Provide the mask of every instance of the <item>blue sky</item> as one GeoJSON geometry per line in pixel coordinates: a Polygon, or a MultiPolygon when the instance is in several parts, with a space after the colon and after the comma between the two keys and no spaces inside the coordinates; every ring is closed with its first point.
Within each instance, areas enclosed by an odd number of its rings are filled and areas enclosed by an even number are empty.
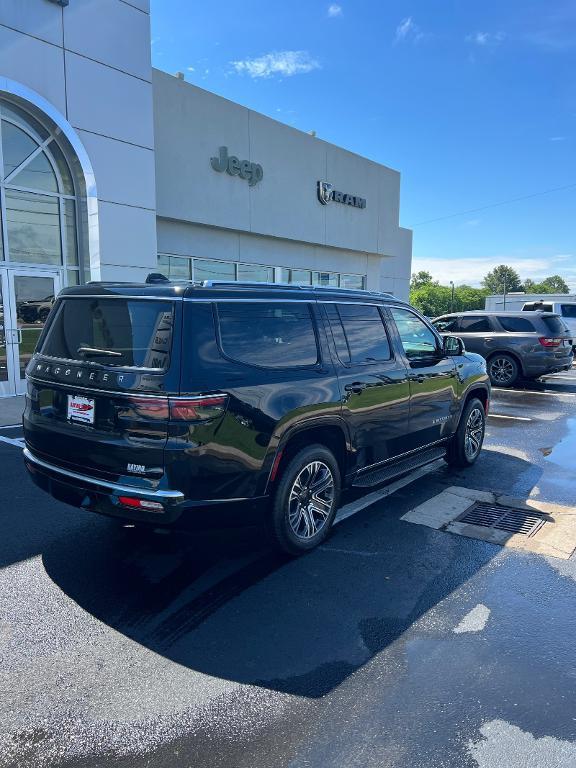
{"type": "Polygon", "coordinates": [[[152,53],[154,66],[169,72],[184,71],[187,80],[271,116],[396,169],[402,172],[401,224],[414,229],[414,269],[427,269],[442,281],[477,283],[496,264],[509,263],[524,277],[538,278],[559,272],[576,291],[576,2],[572,0],[451,0],[432,2],[428,0],[344,0],[332,3],[315,0],[221,0],[209,3],[198,0],[152,0],[152,53]],[[571,188],[451,218],[446,216],[572,184],[571,188]]]}

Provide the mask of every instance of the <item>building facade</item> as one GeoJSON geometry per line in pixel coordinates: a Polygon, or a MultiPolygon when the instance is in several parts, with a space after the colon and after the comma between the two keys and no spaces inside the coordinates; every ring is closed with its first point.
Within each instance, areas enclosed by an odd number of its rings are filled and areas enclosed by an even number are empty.
{"type": "Polygon", "coordinates": [[[0,14],[0,397],[24,391],[24,370],[56,293],[64,286],[95,280],[143,281],[152,270],[180,278],[265,280],[385,290],[407,299],[411,264],[411,232],[399,226],[399,173],[151,68],[149,0],[2,0],[0,14]]]}

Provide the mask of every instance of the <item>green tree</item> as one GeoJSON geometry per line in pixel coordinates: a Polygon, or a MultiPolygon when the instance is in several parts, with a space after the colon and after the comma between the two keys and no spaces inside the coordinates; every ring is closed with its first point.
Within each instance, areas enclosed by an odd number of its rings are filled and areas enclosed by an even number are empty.
{"type": "Polygon", "coordinates": [[[512,268],[506,265],[499,265],[486,275],[482,282],[483,287],[488,290],[490,294],[501,294],[505,292],[514,292],[522,290],[521,280],[517,272],[512,268]]]}
{"type": "Polygon", "coordinates": [[[466,285],[462,285],[455,288],[454,297],[454,311],[469,311],[473,310],[484,309],[485,305],[485,300],[490,291],[483,288],[476,288],[466,285]]]}
{"type": "Polygon", "coordinates": [[[438,285],[438,281],[435,281],[430,273],[426,271],[422,270],[412,274],[411,282],[410,285],[411,289],[417,289],[425,285],[432,284],[438,285]]]}
{"type": "Polygon", "coordinates": [[[561,276],[557,275],[553,275],[548,277],[543,280],[541,284],[545,286],[549,289],[549,293],[569,294],[569,288],[566,282],[561,276]]]}
{"type": "Polygon", "coordinates": [[[433,318],[450,311],[451,291],[449,287],[439,285],[438,283],[428,283],[410,291],[410,303],[426,316],[433,318]]]}

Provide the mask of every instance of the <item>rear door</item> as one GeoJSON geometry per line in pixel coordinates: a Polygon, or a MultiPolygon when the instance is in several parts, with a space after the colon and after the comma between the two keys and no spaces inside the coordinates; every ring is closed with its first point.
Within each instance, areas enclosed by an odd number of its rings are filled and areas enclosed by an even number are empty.
{"type": "Polygon", "coordinates": [[[379,306],[355,303],[322,303],[331,335],[333,352],[336,361],[342,397],[342,412],[350,427],[352,438],[358,457],[358,469],[387,460],[405,451],[405,441],[409,412],[409,398],[410,392],[406,366],[402,357],[395,353],[385,325],[382,310],[379,306]]]}
{"type": "Polygon", "coordinates": [[[154,483],[163,476],[163,454],[167,436],[169,415],[167,393],[178,392],[179,372],[178,350],[181,301],[105,296],[68,295],[59,300],[36,352],[27,369],[29,399],[24,416],[25,435],[28,446],[35,454],[49,462],[88,474],[125,482],[154,483]]]}
{"type": "Polygon", "coordinates": [[[412,450],[435,442],[451,435],[456,427],[459,411],[459,398],[457,372],[458,358],[443,356],[441,340],[424,321],[421,317],[411,310],[403,307],[390,307],[388,310],[394,322],[396,346],[404,357],[408,371],[410,386],[410,415],[409,424],[405,428],[407,435],[405,450],[412,450]]]}

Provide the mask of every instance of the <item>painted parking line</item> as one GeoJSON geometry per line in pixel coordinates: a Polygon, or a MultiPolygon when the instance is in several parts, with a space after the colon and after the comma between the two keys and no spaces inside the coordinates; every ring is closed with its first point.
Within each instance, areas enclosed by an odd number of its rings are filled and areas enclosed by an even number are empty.
{"type": "Polygon", "coordinates": [[[368,507],[387,497],[418,479],[434,471],[444,465],[443,459],[439,459],[423,467],[412,472],[406,476],[377,491],[375,491],[340,508],[335,518],[334,525],[339,523],[368,507]]]}
{"type": "Polygon", "coordinates": [[[0,436],[0,442],[3,442],[12,445],[21,449],[25,448],[25,443],[24,438],[9,438],[4,436],[0,436]]]}
{"type": "Polygon", "coordinates": [[[529,422],[533,421],[533,419],[528,417],[524,417],[502,414],[488,413],[488,418],[498,418],[514,420],[529,422]]]}
{"type": "Polygon", "coordinates": [[[503,392],[508,394],[529,395],[539,395],[559,397],[568,397],[572,398],[576,397],[576,393],[546,391],[524,390],[517,390],[502,388],[493,388],[492,392],[493,391],[503,392]]]}
{"type": "Polygon", "coordinates": [[[10,429],[23,428],[22,424],[16,424],[12,425],[6,425],[0,426],[0,431],[7,429],[10,429]]]}

